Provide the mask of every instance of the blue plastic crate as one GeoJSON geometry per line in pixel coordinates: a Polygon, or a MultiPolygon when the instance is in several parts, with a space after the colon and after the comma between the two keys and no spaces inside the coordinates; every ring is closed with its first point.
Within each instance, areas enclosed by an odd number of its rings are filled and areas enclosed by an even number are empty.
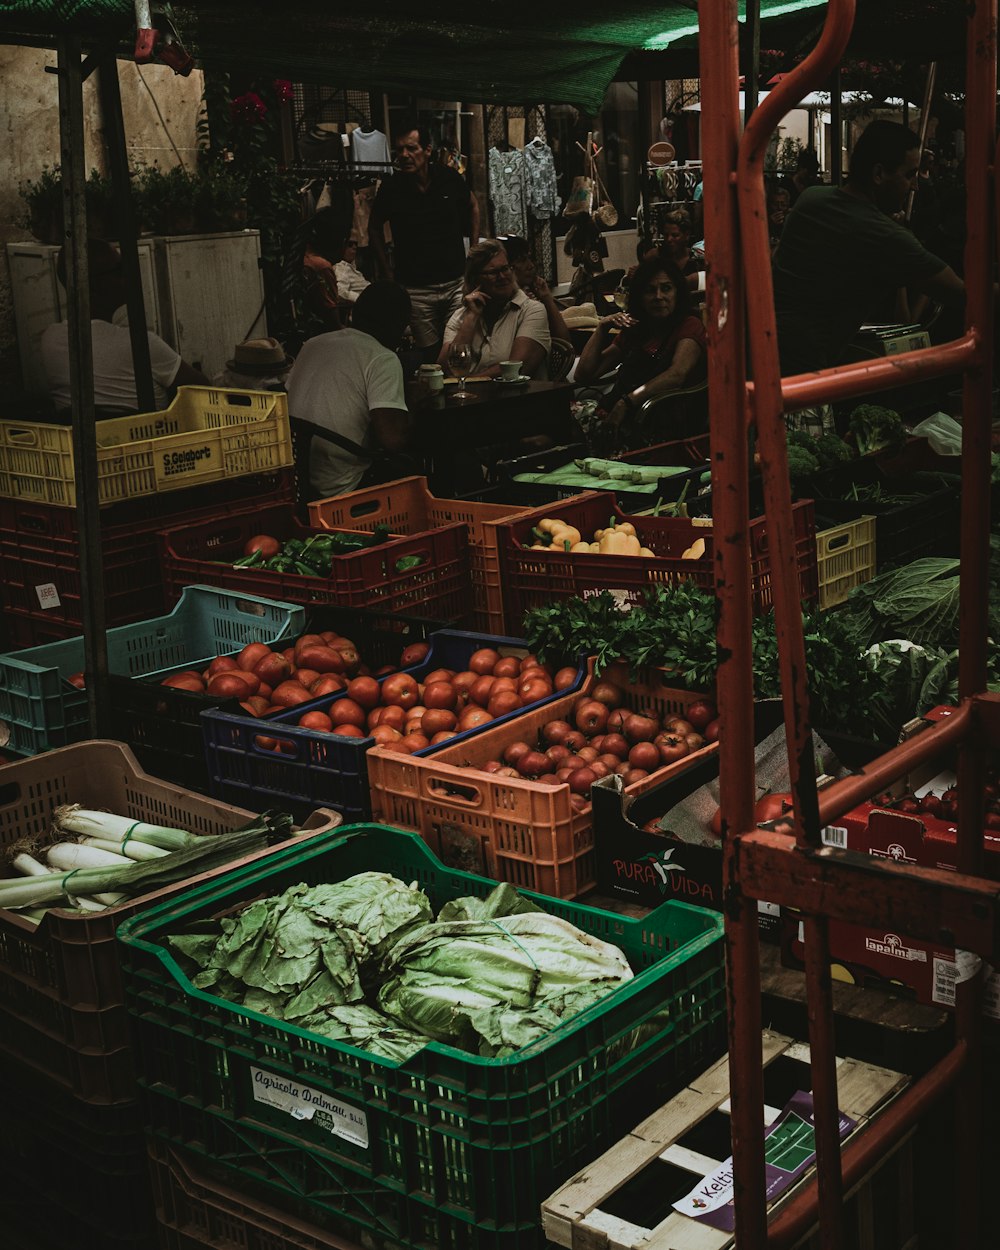
{"type": "Polygon", "coordinates": [[[296,885],[341,881],[360,871],[384,871],[424,889],[436,911],[450,898],[488,895],[492,881],[443,866],[416,834],[367,824],[316,839],[303,849],[273,853],[264,864],[219,879],[133,918],[119,929],[128,1004],[137,1028],[144,1123],[156,1137],[212,1161],[240,1192],[265,1193],[276,1206],[322,1226],[338,1215],[364,1234],[417,1250],[433,1245],[478,1250],[542,1250],[539,1206],[548,1194],[724,1051],[724,977],[721,915],[671,901],[638,920],[525,892],[542,909],[623,950],[636,976],[544,1037],[504,1058],[486,1058],[432,1041],[404,1063],[394,1063],[194,989],[167,949],[168,935],[296,885]],[[271,1104],[263,1077],[297,1089],[311,1105],[333,1104],[343,1115],[338,1132],[321,1114],[311,1118],[271,1104]]]}
{"type": "MultiPolygon", "coordinates": [[[[299,727],[296,722],[307,711],[326,710],[334,701],[347,696],[342,692],[256,720],[211,708],[201,715],[211,794],[257,811],[276,805],[298,816],[319,806],[332,807],[350,821],[370,819],[371,809],[366,753],[375,743],[371,737],[347,737],[299,727]],[[282,753],[257,744],[260,736],[282,739],[282,753]]],[[[418,679],[437,668],[463,669],[474,651],[489,646],[508,654],[528,654],[528,645],[521,639],[444,629],[431,636],[431,649],[423,663],[406,671],[418,679]]],[[[556,692],[541,704],[579,689],[587,672],[582,665],[571,689],[556,692]]],[[[482,728],[493,728],[521,714],[522,708],[494,720],[482,728]]],[[[481,731],[473,728],[448,740],[449,747],[481,731]]],[[[431,754],[439,748],[431,746],[415,753],[419,757],[431,754]]]]}
{"type": "MultiPolygon", "coordinates": [[[[300,606],[221,590],[207,586],[189,586],[169,615],[112,628],[107,633],[108,672],[129,678],[159,672],[182,663],[189,667],[202,667],[218,654],[236,651],[254,639],[272,642],[303,632],[306,611],[300,606]]],[[[84,669],[84,638],[77,637],[0,656],[0,722],[8,728],[8,739],[3,749],[24,757],[79,741],[89,734],[86,693],[70,684],[66,678],[84,669]]]]}

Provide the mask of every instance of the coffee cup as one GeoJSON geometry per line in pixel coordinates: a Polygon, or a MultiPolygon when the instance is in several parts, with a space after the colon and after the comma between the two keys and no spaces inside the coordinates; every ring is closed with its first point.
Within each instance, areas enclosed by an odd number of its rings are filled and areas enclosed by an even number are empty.
{"type": "Polygon", "coordinates": [[[501,378],[505,381],[515,381],[520,375],[521,361],[514,360],[500,361],[501,378]]]}
{"type": "Polygon", "coordinates": [[[435,392],[442,390],[444,385],[444,377],[442,368],[438,365],[434,364],[426,364],[420,366],[418,370],[419,379],[427,386],[428,390],[435,392]]]}

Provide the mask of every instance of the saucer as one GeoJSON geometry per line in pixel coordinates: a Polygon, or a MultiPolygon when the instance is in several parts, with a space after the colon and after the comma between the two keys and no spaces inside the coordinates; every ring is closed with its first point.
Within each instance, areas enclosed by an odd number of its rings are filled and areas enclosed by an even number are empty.
{"type": "Polygon", "coordinates": [[[522,384],[527,382],[530,380],[527,375],[520,375],[511,379],[506,379],[501,377],[496,380],[502,384],[522,384]]]}

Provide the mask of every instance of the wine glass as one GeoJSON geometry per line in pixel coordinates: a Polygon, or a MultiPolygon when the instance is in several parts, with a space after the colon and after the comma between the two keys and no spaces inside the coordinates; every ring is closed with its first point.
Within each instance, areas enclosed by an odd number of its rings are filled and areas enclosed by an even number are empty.
{"type": "Polygon", "coordinates": [[[626,277],[623,275],[618,285],[614,291],[612,297],[617,307],[623,311],[626,309],[628,300],[628,287],[626,277]]]}
{"type": "Polygon", "coordinates": [[[466,389],[466,380],[476,367],[479,360],[480,354],[471,343],[461,343],[454,342],[451,347],[448,356],[448,362],[451,372],[459,378],[459,389],[452,397],[459,401],[476,398],[474,393],[466,389]]]}

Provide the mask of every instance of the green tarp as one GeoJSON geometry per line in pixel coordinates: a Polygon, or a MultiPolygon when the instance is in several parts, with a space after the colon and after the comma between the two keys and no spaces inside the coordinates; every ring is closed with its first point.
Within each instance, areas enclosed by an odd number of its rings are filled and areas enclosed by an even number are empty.
{"type": "MultiPolygon", "coordinates": [[[[698,0],[631,0],[528,3],[523,0],[479,0],[475,3],[435,0],[422,5],[411,0],[377,0],[354,11],[346,5],[324,5],[321,0],[249,0],[173,6],[184,44],[207,66],[334,86],[405,92],[434,98],[517,103],[567,102],[594,112],[628,52],[664,50],[697,40],[698,0]]],[[[54,36],[60,29],[90,27],[126,41],[134,22],[132,0],[51,0],[47,3],[0,0],[0,34],[54,36]]],[[[764,20],[824,4],[826,0],[760,0],[764,20]]]]}

